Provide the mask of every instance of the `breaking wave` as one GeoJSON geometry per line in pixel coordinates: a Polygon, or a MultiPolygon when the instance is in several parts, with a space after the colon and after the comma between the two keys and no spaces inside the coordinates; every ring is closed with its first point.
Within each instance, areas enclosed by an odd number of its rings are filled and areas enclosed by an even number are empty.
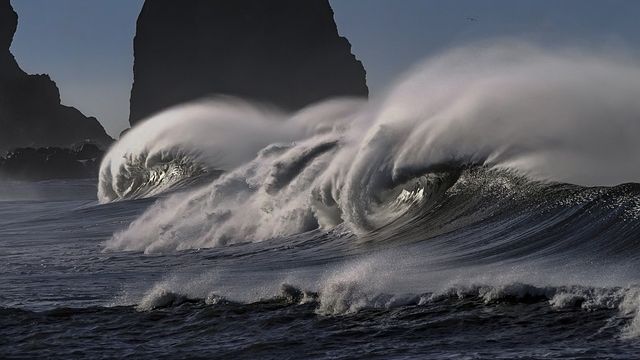
{"type": "Polygon", "coordinates": [[[417,201],[421,207],[438,204],[433,200],[462,187],[468,168],[486,168],[485,184],[512,186],[501,174],[511,174],[520,192],[537,191],[540,181],[594,186],[637,181],[640,177],[640,120],[640,101],[640,68],[632,60],[610,55],[596,55],[578,51],[553,52],[515,43],[483,48],[460,48],[428,61],[399,82],[385,97],[367,104],[353,100],[333,100],[290,115],[240,101],[222,98],[178,107],[151,118],[129,132],[110,150],[101,167],[99,198],[103,202],[158,194],[178,182],[208,173],[225,173],[207,186],[163,200],[106,244],[109,249],[157,251],[217,246],[240,241],[254,241],[319,229],[329,230],[343,223],[351,232],[362,235],[389,224],[405,214],[417,201]]]}
{"type": "Polygon", "coordinates": [[[371,307],[418,306],[447,299],[471,298],[484,305],[499,302],[543,302],[553,309],[614,309],[627,320],[624,336],[637,337],[640,329],[638,290],[640,251],[640,151],[640,66],[633,58],[580,51],[550,51],[514,42],[491,46],[459,48],[432,59],[412,71],[381,98],[366,102],[355,99],[334,99],[291,114],[229,98],[216,98],[178,107],[155,116],[135,128],[113,146],[102,164],[99,193],[102,203],[156,195],[198,179],[198,186],[188,186],[179,193],[165,194],[125,229],[104,243],[106,252],[123,250],[159,253],[215,247],[224,253],[217,258],[215,276],[205,272],[201,284],[184,279],[159,283],[135,302],[141,311],[205,298],[207,303],[285,299],[297,303],[316,304],[316,312],[325,315],[347,314],[371,307]]]}
{"type": "Polygon", "coordinates": [[[452,306],[458,303],[468,307],[488,307],[504,304],[540,305],[548,307],[548,311],[583,311],[587,312],[606,311],[615,311],[612,315],[623,323],[621,337],[626,338],[635,338],[640,336],[640,289],[636,287],[622,287],[604,288],[580,286],[550,286],[542,287],[518,282],[499,285],[476,284],[451,286],[437,291],[418,294],[397,294],[373,292],[361,283],[340,281],[330,281],[319,291],[306,290],[286,283],[265,297],[241,301],[229,299],[213,291],[202,297],[186,292],[174,292],[165,284],[157,284],[145,294],[135,308],[139,311],[148,311],[190,303],[202,302],[210,306],[225,306],[232,304],[278,303],[284,305],[313,305],[317,314],[325,316],[339,316],[353,314],[363,310],[404,308],[408,307],[427,308],[442,305],[452,306]]]}
{"type": "Polygon", "coordinates": [[[258,151],[272,144],[305,138],[320,132],[329,131],[346,111],[350,110],[360,102],[348,99],[330,102],[322,105],[322,113],[312,108],[293,117],[286,116],[272,108],[247,103],[239,99],[227,97],[212,98],[177,107],[158,114],[144,121],[126,133],[109,151],[101,164],[98,194],[99,200],[104,203],[119,200],[153,196],[174,188],[182,182],[207,174],[217,176],[220,172],[229,171],[252,159],[258,151]]]}

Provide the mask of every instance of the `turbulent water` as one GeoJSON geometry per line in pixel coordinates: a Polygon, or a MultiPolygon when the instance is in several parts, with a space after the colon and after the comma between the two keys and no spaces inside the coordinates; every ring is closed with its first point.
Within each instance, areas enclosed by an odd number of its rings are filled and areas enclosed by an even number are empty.
{"type": "Polygon", "coordinates": [[[579,51],[549,51],[514,43],[457,49],[433,59],[413,70],[384,96],[366,102],[356,99],[334,99],[289,115],[264,105],[221,96],[177,107],[149,119],[127,133],[104,157],[98,185],[90,181],[3,184],[0,196],[0,354],[4,358],[58,357],[349,358],[636,358],[640,356],[640,116],[640,67],[632,58],[579,51]]]}

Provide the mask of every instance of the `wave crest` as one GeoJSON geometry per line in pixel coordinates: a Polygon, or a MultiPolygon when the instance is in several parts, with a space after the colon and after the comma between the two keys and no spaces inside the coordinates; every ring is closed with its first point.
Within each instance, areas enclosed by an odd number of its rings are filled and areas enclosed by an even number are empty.
{"type": "MultiPolygon", "coordinates": [[[[610,185],[640,179],[640,144],[635,137],[640,131],[640,101],[640,67],[632,60],[620,56],[571,51],[550,51],[515,43],[504,43],[495,46],[458,48],[426,62],[393,87],[386,97],[369,103],[337,101],[320,104],[290,116],[241,102],[216,101],[211,105],[198,104],[169,110],[135,128],[112,148],[102,165],[99,196],[104,202],[146,192],[132,191],[127,158],[166,158],[163,154],[187,154],[198,171],[222,170],[226,173],[206,187],[173,196],[152,207],[125,230],[106,243],[108,249],[162,251],[215,246],[241,241],[256,241],[344,224],[352,232],[362,236],[388,225],[405,216],[418,216],[412,211],[419,203],[424,214],[446,192],[460,191],[471,176],[458,177],[465,169],[478,167],[514,175],[483,177],[490,186],[502,185],[511,199],[520,196],[516,193],[538,188],[537,181],[565,182],[582,185],[610,185]],[[513,180],[522,175],[525,180],[513,180]]],[[[143,172],[150,169],[146,159],[143,172]]]]}

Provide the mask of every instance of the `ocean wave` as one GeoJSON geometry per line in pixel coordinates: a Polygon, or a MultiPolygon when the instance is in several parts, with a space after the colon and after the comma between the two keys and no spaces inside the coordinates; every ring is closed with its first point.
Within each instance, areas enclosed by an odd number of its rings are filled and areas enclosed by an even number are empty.
{"type": "Polygon", "coordinates": [[[368,310],[431,307],[442,305],[455,308],[457,304],[468,307],[488,307],[510,305],[532,305],[549,307],[548,312],[559,311],[583,311],[587,312],[614,311],[614,317],[624,320],[625,325],[620,329],[622,338],[638,338],[640,334],[638,325],[640,321],[640,290],[637,286],[604,288],[583,286],[538,286],[518,282],[495,285],[482,284],[454,285],[438,291],[414,294],[410,293],[397,294],[371,291],[365,284],[354,281],[328,281],[320,290],[314,291],[284,283],[280,287],[278,292],[268,296],[250,300],[233,300],[211,291],[205,298],[197,298],[190,294],[170,291],[166,286],[155,286],[147,292],[136,306],[136,311],[148,311],[181,305],[187,303],[203,303],[209,306],[218,306],[262,304],[279,304],[283,306],[313,306],[317,315],[326,317],[345,316],[368,310]]]}
{"type": "MultiPolygon", "coordinates": [[[[381,98],[366,103],[351,99],[333,100],[290,114],[234,100],[218,99],[182,106],[157,115],[135,128],[112,148],[102,165],[100,195],[103,202],[157,194],[184,181],[217,171],[216,177],[160,199],[132,223],[105,242],[105,251],[142,251],[146,253],[165,253],[205,248],[222,248],[243,268],[236,273],[259,273],[261,286],[238,282],[232,275],[217,290],[208,279],[194,289],[180,281],[160,283],[136,303],[140,311],[205,299],[208,304],[234,302],[246,303],[276,298],[285,303],[315,304],[315,313],[325,316],[359,313],[362,309],[413,306],[468,299],[483,306],[505,303],[543,303],[554,311],[611,309],[628,321],[623,336],[638,335],[638,293],[633,286],[623,286],[638,280],[640,213],[640,144],[634,139],[639,130],[640,67],[630,58],[577,51],[549,51],[521,44],[508,43],[484,48],[468,47],[448,52],[415,69],[381,98]],[[354,258],[366,260],[341,269],[335,266],[354,258]],[[513,272],[515,277],[491,282],[490,278],[513,272]],[[277,290],[286,271],[290,286],[277,290]],[[271,260],[254,256],[258,253],[278,254],[271,260]],[[234,286],[241,296],[225,291],[234,286]]],[[[220,260],[222,273],[237,265],[220,260]]]]}
{"type": "MultiPolygon", "coordinates": [[[[287,116],[272,108],[258,104],[250,104],[239,99],[218,96],[175,107],[151,117],[126,133],[108,152],[102,162],[100,171],[98,197],[101,203],[156,195],[173,188],[175,184],[206,173],[229,171],[252,159],[258,151],[273,144],[286,143],[312,135],[325,132],[338,126],[339,118],[348,116],[348,111],[359,104],[357,100],[344,99],[325,103],[319,109],[311,108],[292,117],[287,116]]],[[[271,146],[272,150],[278,146],[271,146]]]]}
{"type": "MultiPolygon", "coordinates": [[[[482,179],[489,188],[499,187],[512,199],[538,192],[539,182],[583,185],[609,185],[640,180],[640,146],[634,135],[640,132],[640,104],[635,100],[640,90],[640,66],[620,56],[571,51],[548,51],[514,42],[482,48],[470,47],[457,49],[432,59],[405,77],[384,97],[366,104],[353,100],[336,100],[316,105],[291,115],[236,100],[221,98],[171,109],[150,119],[130,131],[109,152],[101,167],[99,198],[104,202],[156,194],[187,178],[215,170],[225,173],[205,187],[172,196],[155,206],[108,242],[106,249],[154,252],[218,246],[241,241],[257,241],[345,224],[354,234],[363,236],[400,219],[419,203],[424,207],[439,205],[443,194],[451,198],[472,176],[458,176],[469,168],[484,168],[494,172],[482,179]]],[[[557,193],[553,201],[569,203],[604,189],[557,193]]],[[[637,197],[633,208],[626,208],[630,216],[637,216],[637,197]]]]}

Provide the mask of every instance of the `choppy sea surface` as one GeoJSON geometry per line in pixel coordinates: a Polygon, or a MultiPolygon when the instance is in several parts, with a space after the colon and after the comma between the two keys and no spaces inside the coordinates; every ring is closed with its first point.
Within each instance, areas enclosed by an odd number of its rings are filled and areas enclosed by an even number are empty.
{"type": "Polygon", "coordinates": [[[104,243],[155,202],[156,198],[97,204],[94,180],[4,184],[0,211],[0,357],[4,358],[108,358],[130,356],[137,358],[591,358],[637,358],[640,354],[637,323],[640,289],[636,285],[640,241],[637,215],[640,186],[632,184],[611,188],[580,188],[559,185],[539,189],[550,193],[492,208],[482,201],[496,201],[496,194],[483,194],[470,209],[464,194],[452,193],[442,200],[436,218],[416,215],[359,241],[347,232],[318,230],[260,242],[245,242],[223,247],[148,254],[138,251],[105,251],[104,243]]]}

